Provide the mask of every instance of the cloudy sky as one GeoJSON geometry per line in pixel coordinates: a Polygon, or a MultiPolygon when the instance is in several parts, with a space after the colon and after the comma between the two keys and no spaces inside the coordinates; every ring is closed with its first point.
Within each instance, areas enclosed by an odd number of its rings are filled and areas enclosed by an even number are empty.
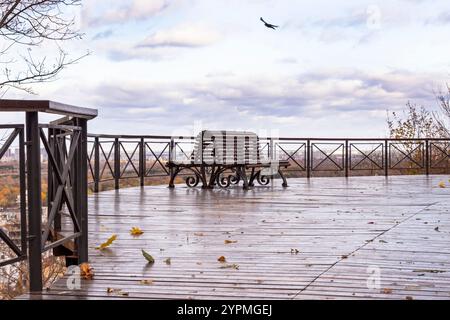
{"type": "Polygon", "coordinates": [[[91,123],[90,132],[153,134],[171,134],[175,132],[192,132],[194,128],[265,130],[284,136],[338,137],[343,136],[385,137],[386,133],[386,110],[401,110],[408,100],[433,108],[436,104],[433,93],[450,80],[450,2],[442,0],[397,0],[391,1],[329,0],[85,0],[82,8],[75,12],[80,28],[85,35],[83,40],[66,44],[65,48],[74,57],[90,50],[91,55],[63,72],[55,82],[35,87],[39,97],[31,97],[19,92],[9,91],[5,97],[51,99],[71,104],[99,108],[99,118],[91,123]],[[281,27],[276,31],[265,28],[259,20],[260,16],[281,27]]]}

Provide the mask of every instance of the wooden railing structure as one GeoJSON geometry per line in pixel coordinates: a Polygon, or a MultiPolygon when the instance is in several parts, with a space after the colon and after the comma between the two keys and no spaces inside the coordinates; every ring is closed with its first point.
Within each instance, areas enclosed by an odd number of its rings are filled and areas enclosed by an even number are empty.
{"type": "Polygon", "coordinates": [[[0,262],[1,266],[28,259],[30,286],[30,292],[42,291],[42,253],[52,249],[54,255],[64,255],[68,264],[76,264],[88,261],[88,237],[87,226],[88,219],[87,196],[87,121],[97,116],[97,110],[71,106],[49,101],[0,100],[0,112],[25,112],[25,125],[2,125],[0,129],[11,129],[12,132],[0,149],[0,160],[9,148],[18,138],[19,160],[20,195],[21,239],[20,247],[0,228],[0,238],[14,253],[17,257],[0,262]],[[48,156],[47,191],[47,203],[48,211],[43,225],[42,204],[42,162],[41,145],[45,150],[48,156]],[[48,113],[62,115],[62,118],[47,124],[39,123],[39,113],[48,113]],[[72,224],[70,228],[62,224],[62,216],[67,216],[72,224]]]}
{"type": "MultiPolygon", "coordinates": [[[[164,165],[168,160],[189,159],[193,151],[194,136],[182,137],[147,135],[119,135],[87,134],[87,122],[97,116],[97,110],[71,106],[49,101],[0,100],[0,112],[23,112],[26,116],[25,124],[0,125],[0,129],[9,129],[9,135],[0,149],[0,161],[12,145],[17,145],[20,154],[18,161],[20,185],[20,218],[21,238],[19,244],[11,239],[5,231],[0,228],[0,242],[4,242],[14,255],[11,259],[0,261],[0,267],[28,259],[30,278],[30,291],[42,291],[42,253],[52,249],[54,255],[65,256],[67,264],[77,264],[88,261],[88,215],[87,198],[89,186],[93,192],[100,192],[102,183],[111,183],[113,188],[120,189],[121,181],[127,179],[138,179],[138,185],[144,186],[148,178],[169,177],[171,170],[164,165]],[[46,219],[42,219],[42,167],[47,166],[47,209],[46,219]],[[48,113],[62,115],[61,119],[45,124],[39,124],[39,113],[48,113]],[[46,162],[42,161],[41,146],[45,149],[48,158],[46,162]]],[[[308,178],[321,174],[332,174],[347,177],[358,174],[375,174],[388,176],[392,174],[426,174],[450,172],[450,139],[305,138],[278,138],[269,137],[260,139],[262,153],[269,159],[288,160],[291,165],[288,173],[301,175],[308,178]]]]}

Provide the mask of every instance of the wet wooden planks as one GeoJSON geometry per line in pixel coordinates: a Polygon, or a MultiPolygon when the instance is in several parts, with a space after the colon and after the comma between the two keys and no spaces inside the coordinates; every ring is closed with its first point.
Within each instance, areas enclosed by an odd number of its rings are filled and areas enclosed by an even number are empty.
{"type": "Polygon", "coordinates": [[[449,179],[442,176],[399,176],[390,178],[376,177],[290,179],[290,188],[283,189],[278,181],[267,187],[257,187],[248,191],[237,188],[226,190],[187,189],[183,185],[171,190],[163,186],[125,189],[100,193],[89,198],[90,219],[89,223],[90,261],[95,270],[94,280],[83,280],[81,290],[68,290],[64,277],[43,294],[22,296],[21,299],[223,299],[227,298],[262,299],[450,299],[450,189],[439,188],[438,183],[449,179]],[[118,234],[118,240],[108,249],[100,251],[94,248],[113,234],[118,234]],[[143,248],[155,257],[156,263],[149,267],[140,252],[143,248]],[[139,237],[133,237],[128,233],[132,226],[139,226],[145,233],[139,237]],[[128,295],[107,292],[107,288],[120,289],[128,295]],[[372,273],[379,274],[379,285],[373,285],[372,273]],[[218,263],[217,258],[224,255],[227,263],[218,263]],[[142,284],[140,280],[151,280],[151,284],[142,284]],[[170,266],[163,261],[171,257],[170,266]],[[225,240],[238,241],[225,245],[225,240]]]}

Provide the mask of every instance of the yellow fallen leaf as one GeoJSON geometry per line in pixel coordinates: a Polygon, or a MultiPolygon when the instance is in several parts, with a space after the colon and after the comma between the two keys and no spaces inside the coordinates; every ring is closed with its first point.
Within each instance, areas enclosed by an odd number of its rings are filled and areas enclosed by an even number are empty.
{"type": "Polygon", "coordinates": [[[441,188],[446,188],[445,182],[442,181],[437,185],[441,188]]]}
{"type": "Polygon", "coordinates": [[[90,280],[92,279],[94,275],[93,268],[87,263],[82,263],[80,266],[80,275],[83,279],[90,280]]]}
{"type": "Polygon", "coordinates": [[[143,234],[144,232],[138,227],[132,227],[130,231],[130,234],[134,236],[138,236],[143,234]]]}
{"type": "Polygon", "coordinates": [[[107,240],[107,241],[103,243],[98,247],[95,248],[98,250],[102,250],[108,247],[117,239],[117,235],[115,234],[114,234],[108,239],[107,240]]]}
{"type": "Polygon", "coordinates": [[[226,262],[226,258],[224,256],[220,256],[217,260],[220,262],[226,262]]]}
{"type": "Polygon", "coordinates": [[[140,284],[146,285],[150,285],[153,284],[153,280],[148,279],[144,279],[140,281],[140,284]]]}
{"type": "Polygon", "coordinates": [[[107,293],[110,294],[114,294],[124,296],[129,296],[129,293],[127,292],[123,292],[122,289],[109,288],[108,286],[107,291],[107,293]]]}
{"type": "Polygon", "coordinates": [[[230,244],[237,243],[237,241],[235,240],[225,240],[224,243],[226,244],[230,244]]]}

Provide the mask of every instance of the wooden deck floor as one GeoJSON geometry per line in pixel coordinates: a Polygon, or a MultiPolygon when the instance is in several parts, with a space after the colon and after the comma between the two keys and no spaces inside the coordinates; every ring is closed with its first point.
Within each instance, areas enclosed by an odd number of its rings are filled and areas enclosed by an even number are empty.
{"type": "Polygon", "coordinates": [[[273,186],[255,188],[249,191],[236,188],[229,190],[214,190],[188,189],[181,185],[173,190],[163,187],[132,188],[106,192],[91,196],[89,200],[90,216],[90,261],[96,272],[93,280],[83,280],[81,290],[73,291],[67,289],[65,277],[44,294],[21,297],[25,299],[167,299],[179,298],[198,299],[334,299],[338,298],[409,299],[450,299],[450,188],[438,188],[439,181],[448,182],[449,176],[400,176],[391,178],[375,177],[291,179],[289,188],[283,189],[277,180],[273,186]],[[109,249],[100,251],[93,248],[113,234],[119,237],[109,249]],[[380,273],[380,288],[368,288],[368,278],[373,270],[380,273]],[[141,254],[141,248],[155,256],[156,263],[149,267],[141,254]],[[138,226],[146,233],[134,239],[129,233],[131,226],[138,226]],[[120,289],[129,296],[106,292],[107,288],[120,289]],[[225,255],[227,262],[222,264],[216,260],[225,255]],[[152,280],[151,284],[141,284],[144,279],[152,280]],[[163,261],[171,257],[170,266],[163,261]],[[238,241],[225,245],[225,240],[238,241]]]}

